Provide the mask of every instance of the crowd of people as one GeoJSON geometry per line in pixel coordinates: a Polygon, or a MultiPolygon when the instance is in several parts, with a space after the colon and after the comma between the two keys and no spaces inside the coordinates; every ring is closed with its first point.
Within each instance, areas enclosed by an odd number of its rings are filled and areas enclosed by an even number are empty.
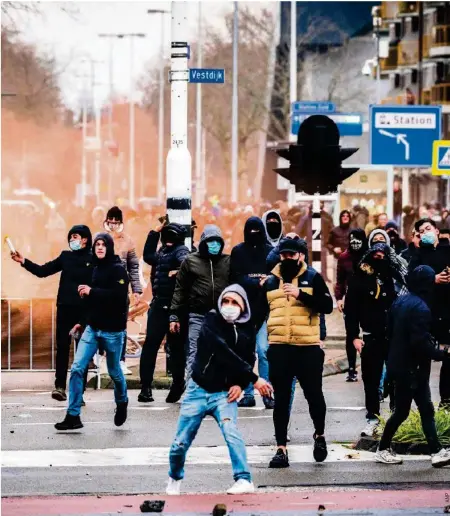
{"type": "Polygon", "coordinates": [[[244,209],[212,203],[207,210],[194,211],[192,225],[194,249],[186,248],[187,227],[169,221],[157,210],[150,211],[141,219],[138,213],[128,212],[128,219],[119,207],[94,209],[91,222],[79,220],[68,233],[69,250],[41,266],[16,251],[11,258],[32,274],[42,278],[61,272],[57,302],[57,352],[54,400],[67,401],[66,382],[71,337],[77,340],[76,356],[70,372],[68,409],[64,420],[54,426],[60,431],[82,428],[81,411],[88,367],[96,352],[106,353],[108,371],[113,381],[116,406],[114,422],[119,427],[127,420],[128,394],[124,375],[128,372],[124,361],[127,319],[130,303],[148,302],[147,330],[140,361],[141,390],[137,400],[142,403],[153,403],[152,385],[158,350],[165,339],[173,380],[166,402],[175,404],[183,397],[175,438],[170,449],[168,494],[180,494],[186,455],[202,422],[208,414],[217,421],[229,449],[235,484],[227,491],[235,495],[254,491],[244,442],[237,425],[238,408],[255,406],[255,388],[261,395],[265,408],[272,411],[277,450],[268,467],[289,468],[288,429],[297,380],[304,394],[314,428],[313,453],[316,462],[323,462],[328,454],[325,433],[326,405],[322,384],[327,315],[333,312],[333,288],[338,309],[344,314],[349,369],[346,381],[357,382],[356,354],[360,353],[362,378],[365,393],[366,423],[360,435],[371,436],[378,434],[381,400],[389,396],[392,413],[381,438],[375,460],[389,465],[402,462],[391,449],[392,437],[409,413],[413,399],[418,407],[435,468],[450,464],[450,453],[438,441],[429,384],[431,360],[442,361],[439,389],[442,409],[450,408],[450,231],[445,225],[449,214],[438,223],[432,215],[416,220],[405,240],[400,237],[399,225],[381,213],[374,221],[364,217],[360,207],[340,212],[339,225],[333,228],[331,218],[322,207],[323,232],[322,273],[310,266],[311,218],[310,209],[248,205],[244,209]],[[142,277],[138,250],[142,248],[143,261],[151,267],[148,285],[142,277]],[[335,268],[328,268],[327,253],[334,258],[335,268]],[[138,226],[147,229],[134,241],[138,226]],[[200,239],[195,240],[195,228],[202,227],[200,239]]]}

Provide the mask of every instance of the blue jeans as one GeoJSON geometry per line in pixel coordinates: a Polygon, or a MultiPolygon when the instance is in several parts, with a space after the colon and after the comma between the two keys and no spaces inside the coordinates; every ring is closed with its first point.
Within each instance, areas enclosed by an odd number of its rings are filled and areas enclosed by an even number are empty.
{"type": "Polygon", "coordinates": [[[114,383],[114,394],[116,403],[128,402],[127,391],[127,387],[125,378],[120,367],[120,360],[125,332],[108,332],[100,330],[95,330],[89,326],[87,326],[79,342],[74,361],[71,369],[69,387],[69,401],[68,414],[74,416],[80,415],[80,413],[83,391],[83,380],[85,372],[88,368],[89,363],[99,348],[100,347],[106,351],[106,357],[108,372],[114,383]]]}
{"type": "Polygon", "coordinates": [[[191,376],[192,372],[192,368],[195,358],[197,351],[197,342],[203,322],[205,315],[200,314],[190,313],[189,316],[189,325],[188,344],[188,348],[186,351],[186,382],[188,382],[191,376]]]}
{"type": "MultiPolygon", "coordinates": [[[[256,351],[258,358],[258,368],[259,376],[267,381],[269,378],[269,366],[267,356],[267,351],[269,346],[268,341],[267,327],[267,323],[265,321],[256,335],[256,351]]],[[[245,397],[254,397],[254,389],[253,384],[249,384],[249,386],[245,389],[244,394],[245,397]]]]}
{"type": "Polygon", "coordinates": [[[228,392],[210,393],[203,389],[191,379],[189,382],[185,396],[181,406],[176,435],[170,449],[169,460],[170,467],[169,476],[176,481],[184,478],[184,466],[187,453],[200,427],[203,420],[207,415],[211,415],[218,424],[228,447],[232,465],[234,480],[243,479],[251,481],[251,476],[247,460],[246,448],[242,436],[237,427],[237,420],[238,408],[236,402],[227,402],[228,392]]]}

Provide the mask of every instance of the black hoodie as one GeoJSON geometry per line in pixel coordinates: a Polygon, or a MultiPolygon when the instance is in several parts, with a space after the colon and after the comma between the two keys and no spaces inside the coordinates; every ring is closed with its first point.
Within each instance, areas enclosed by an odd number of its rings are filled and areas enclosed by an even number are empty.
{"type": "Polygon", "coordinates": [[[244,228],[244,242],[237,245],[232,249],[230,260],[230,283],[236,283],[242,286],[245,290],[248,296],[255,324],[258,330],[264,321],[265,309],[265,295],[263,290],[260,286],[261,277],[267,274],[267,268],[266,261],[269,254],[273,248],[267,241],[265,227],[263,221],[258,217],[254,216],[247,219],[244,228]],[[251,229],[258,230],[258,233],[252,233],[251,229]]]}
{"type": "Polygon", "coordinates": [[[435,274],[432,268],[427,266],[419,266],[410,273],[408,279],[409,293],[403,296],[399,296],[390,309],[388,319],[388,336],[390,344],[387,366],[390,377],[394,379],[404,377],[408,375],[413,375],[419,370],[429,371],[431,360],[441,361],[445,358],[446,354],[438,348],[431,335],[432,316],[430,308],[433,298],[433,293],[435,286],[435,274]]]}
{"type": "Polygon", "coordinates": [[[60,256],[53,260],[42,265],[39,265],[27,259],[22,266],[28,271],[39,278],[44,278],[61,272],[57,298],[57,306],[75,306],[79,307],[83,304],[77,290],[79,285],[91,285],[93,268],[92,262],[93,258],[91,250],[92,244],[92,236],[89,228],[84,225],[74,225],[68,233],[68,243],[72,234],[78,234],[83,238],[87,238],[87,243],[85,247],[78,251],[65,250],[61,252],[60,256]]]}
{"type": "Polygon", "coordinates": [[[114,242],[112,237],[107,233],[100,233],[95,236],[92,252],[94,256],[93,259],[95,266],[92,279],[92,288],[87,298],[87,322],[94,330],[102,330],[108,332],[118,332],[126,330],[128,307],[128,290],[129,282],[128,275],[119,257],[114,254],[114,242]],[[99,240],[103,240],[107,249],[106,256],[102,259],[98,259],[95,255],[95,243],[99,240]]]}

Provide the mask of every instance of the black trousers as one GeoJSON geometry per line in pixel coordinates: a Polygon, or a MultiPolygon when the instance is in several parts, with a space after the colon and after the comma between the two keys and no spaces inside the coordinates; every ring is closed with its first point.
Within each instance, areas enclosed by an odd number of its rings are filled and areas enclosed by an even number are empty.
{"type": "MultiPolygon", "coordinates": [[[[66,389],[67,377],[69,362],[70,349],[72,337],[69,333],[76,324],[80,323],[81,313],[81,308],[77,306],[65,305],[57,305],[56,322],[56,363],[55,384],[55,388],[61,388],[66,389]]],[[[84,384],[86,385],[87,379],[87,373],[86,371],[84,384]]]]}
{"type": "Polygon", "coordinates": [[[444,360],[441,367],[439,385],[439,392],[442,404],[450,404],[450,360],[444,360]]]}
{"type": "Polygon", "coordinates": [[[388,349],[388,344],[385,334],[379,335],[365,335],[363,338],[364,342],[364,346],[361,353],[361,366],[362,378],[364,386],[365,395],[366,419],[376,419],[380,414],[379,388],[383,370],[383,365],[387,359],[388,349]]]}
{"type": "Polygon", "coordinates": [[[165,335],[169,357],[170,369],[172,373],[173,383],[181,386],[184,382],[185,358],[185,342],[187,337],[185,332],[183,332],[183,327],[186,328],[186,324],[181,325],[182,331],[176,335],[169,332],[169,308],[159,307],[153,303],[148,312],[146,338],[143,347],[140,360],[140,375],[142,388],[151,388],[153,380],[158,352],[165,335]]]}
{"type": "Polygon", "coordinates": [[[300,346],[281,344],[270,344],[267,355],[269,363],[269,377],[274,389],[275,401],[273,416],[277,446],[286,446],[287,438],[287,431],[290,415],[290,404],[293,379],[297,378],[307,401],[311,418],[313,422],[316,434],[323,435],[325,428],[326,405],[322,388],[322,378],[325,352],[318,345],[310,346],[300,346]]]}
{"type": "MultiPolygon", "coordinates": [[[[437,316],[433,322],[433,333],[438,343],[441,344],[450,345],[450,320],[446,317],[439,317],[437,316]]],[[[441,367],[439,385],[439,392],[441,400],[441,403],[450,404],[450,365],[449,361],[444,361],[441,367]]]]}
{"type": "Polygon", "coordinates": [[[353,344],[353,339],[352,339],[347,336],[346,337],[346,350],[347,360],[348,358],[349,369],[351,369],[355,370],[356,368],[356,364],[357,352],[353,344]]]}
{"type": "Polygon", "coordinates": [[[395,408],[393,413],[387,422],[379,446],[379,450],[384,450],[390,447],[392,440],[399,427],[408,417],[411,407],[412,401],[414,400],[418,408],[421,418],[422,427],[430,449],[431,454],[439,452],[442,447],[439,441],[437,434],[434,416],[434,407],[431,398],[431,393],[429,384],[430,370],[429,365],[427,370],[423,370],[414,375],[399,379],[393,379],[394,388],[395,408]]]}

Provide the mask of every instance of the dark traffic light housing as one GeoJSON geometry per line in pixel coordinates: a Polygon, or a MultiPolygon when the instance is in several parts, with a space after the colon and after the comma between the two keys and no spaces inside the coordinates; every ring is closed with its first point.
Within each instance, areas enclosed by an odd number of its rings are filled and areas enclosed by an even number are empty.
{"type": "Polygon", "coordinates": [[[342,148],[339,144],[340,133],[335,122],[325,115],[312,115],[301,124],[299,130],[297,144],[291,144],[288,149],[281,149],[276,151],[279,156],[289,161],[289,168],[278,168],[274,171],[287,179],[295,186],[297,192],[304,192],[310,195],[318,193],[323,195],[337,191],[338,186],[346,179],[357,172],[360,168],[342,168],[342,162],[356,152],[359,148],[342,148]]]}

